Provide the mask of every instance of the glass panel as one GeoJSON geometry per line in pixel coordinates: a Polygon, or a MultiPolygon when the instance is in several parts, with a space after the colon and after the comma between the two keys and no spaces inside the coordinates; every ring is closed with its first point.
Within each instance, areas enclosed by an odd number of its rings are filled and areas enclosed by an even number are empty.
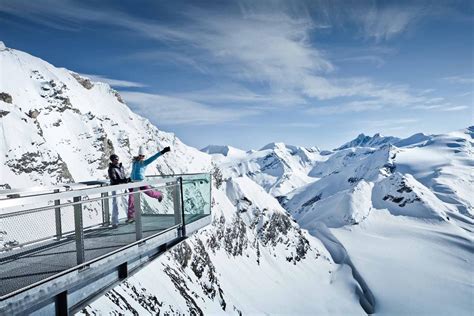
{"type": "Polygon", "coordinates": [[[210,174],[198,174],[194,175],[182,175],[183,187],[183,196],[184,206],[185,222],[190,223],[210,214],[211,208],[211,181],[210,174]]]}
{"type": "Polygon", "coordinates": [[[141,188],[145,190],[141,194],[142,225],[142,232],[144,238],[158,233],[179,223],[175,221],[174,202],[174,196],[175,190],[178,186],[174,181],[165,186],[162,184],[155,186],[150,185],[146,188],[141,188]]]}

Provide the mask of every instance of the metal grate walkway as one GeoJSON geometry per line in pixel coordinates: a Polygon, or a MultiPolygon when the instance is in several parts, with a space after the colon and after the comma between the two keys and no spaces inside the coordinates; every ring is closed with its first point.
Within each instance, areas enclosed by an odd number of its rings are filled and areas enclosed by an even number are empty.
{"type": "MultiPolygon", "coordinates": [[[[6,252],[0,253],[0,271],[2,272],[0,276],[0,296],[2,296],[61,272],[73,267],[77,265],[76,258],[76,248],[74,235],[59,241],[53,240],[27,246],[6,252]]],[[[123,223],[116,229],[101,227],[87,231],[84,235],[84,245],[86,262],[125,246],[135,241],[135,223],[127,224],[123,223]]],[[[142,215],[143,236],[146,237],[156,234],[174,225],[174,215],[142,215]]],[[[204,216],[196,215],[186,215],[186,222],[194,221],[204,216]]]]}

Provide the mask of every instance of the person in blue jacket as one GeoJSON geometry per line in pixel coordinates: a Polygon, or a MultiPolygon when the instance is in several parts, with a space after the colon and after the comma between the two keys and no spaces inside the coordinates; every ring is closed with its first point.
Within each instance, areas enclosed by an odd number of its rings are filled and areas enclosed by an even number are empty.
{"type": "MultiPolygon", "coordinates": [[[[144,149],[141,145],[139,149],[138,155],[133,158],[131,176],[131,181],[143,181],[145,178],[145,173],[146,167],[162,155],[170,151],[170,147],[168,146],[163,149],[147,159],[145,159],[145,154],[144,149]]],[[[133,193],[129,195],[127,218],[128,216],[127,222],[133,222],[135,216],[134,201],[134,197],[133,193]]],[[[153,198],[158,199],[161,203],[163,196],[161,192],[157,190],[147,190],[152,188],[149,186],[144,186],[139,189],[148,191],[144,191],[144,193],[153,198]]],[[[133,188],[128,191],[133,192],[133,188]]]]}

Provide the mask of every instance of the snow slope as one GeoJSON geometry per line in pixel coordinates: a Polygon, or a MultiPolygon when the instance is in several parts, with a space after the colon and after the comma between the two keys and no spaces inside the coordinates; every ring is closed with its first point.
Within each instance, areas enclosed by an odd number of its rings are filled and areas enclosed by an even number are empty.
{"type": "Polygon", "coordinates": [[[118,312],[125,314],[147,314],[157,308],[163,313],[204,314],[280,314],[343,314],[360,315],[364,314],[358,302],[357,290],[359,286],[352,278],[350,269],[334,264],[320,242],[300,229],[286,214],[277,201],[251,180],[244,178],[236,178],[225,182],[222,188],[215,191],[214,224],[173,249],[164,259],[158,259],[159,264],[150,265],[107,294],[125,298],[133,304],[129,307],[119,299],[117,306],[111,306],[109,297],[103,297],[84,309],[82,314],[99,313],[113,307],[118,312]],[[134,286],[142,296],[152,284],[159,284],[164,288],[177,287],[173,292],[159,291],[158,302],[138,300],[130,287],[134,286]],[[164,270],[170,277],[165,279],[156,269],[164,270]]]}
{"type": "Polygon", "coordinates": [[[151,174],[178,172],[197,172],[210,170],[210,157],[193,148],[186,146],[172,134],[160,131],[147,120],[133,113],[123,102],[118,93],[106,84],[93,82],[63,68],[56,68],[50,64],[23,52],[8,48],[0,52],[0,94],[1,127],[0,150],[5,155],[0,155],[0,165],[1,185],[13,187],[28,185],[45,185],[53,183],[105,178],[109,155],[114,152],[118,154],[128,169],[132,157],[142,144],[150,155],[168,145],[172,147],[173,151],[157,160],[149,170],[151,174]]]}
{"type": "Polygon", "coordinates": [[[355,272],[354,277],[374,297],[374,313],[384,315],[471,315],[473,308],[474,282],[473,255],[474,251],[472,230],[474,221],[472,193],[474,189],[474,153],[473,149],[474,127],[442,135],[427,135],[418,134],[396,143],[376,148],[358,147],[336,151],[314,168],[311,174],[321,177],[318,181],[296,189],[280,200],[301,226],[320,239],[329,251],[336,263],[345,263],[355,272]]]}

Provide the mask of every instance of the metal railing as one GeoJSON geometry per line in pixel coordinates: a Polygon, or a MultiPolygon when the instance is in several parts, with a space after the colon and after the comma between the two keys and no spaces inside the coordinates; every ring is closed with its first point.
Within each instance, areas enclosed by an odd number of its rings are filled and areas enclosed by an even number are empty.
{"type": "Polygon", "coordinates": [[[0,278],[0,297],[16,289],[20,289],[26,284],[37,282],[41,277],[34,277],[34,264],[40,265],[45,264],[61,266],[65,270],[94,260],[132,244],[167,231],[171,228],[176,228],[180,237],[186,236],[186,225],[211,214],[211,174],[188,175],[159,176],[147,177],[144,181],[110,186],[107,182],[96,181],[62,185],[52,187],[9,190],[0,191],[0,267],[4,267],[6,272],[0,278]],[[114,204],[118,213],[119,222],[118,227],[112,226],[111,220],[114,204]],[[30,268],[32,273],[13,275],[23,265],[30,268]],[[127,212],[134,213],[134,221],[125,221],[127,212]],[[149,194],[156,190],[162,193],[163,199],[159,201],[156,194],[149,194]],[[6,279],[18,280],[18,284],[7,285],[6,279]]]}

